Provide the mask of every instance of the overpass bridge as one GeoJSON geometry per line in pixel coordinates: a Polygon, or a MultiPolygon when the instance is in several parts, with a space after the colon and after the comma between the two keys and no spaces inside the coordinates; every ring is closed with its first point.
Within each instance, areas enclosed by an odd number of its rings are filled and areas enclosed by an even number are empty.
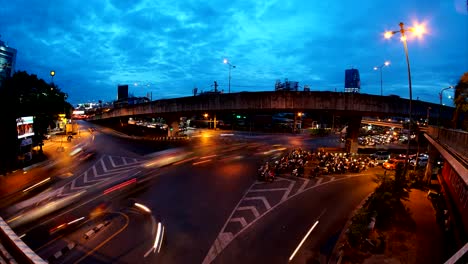
{"type": "MultiPolygon", "coordinates": [[[[117,108],[93,117],[92,120],[118,119],[120,122],[127,123],[128,118],[141,116],[162,117],[166,120],[168,125],[172,126],[173,131],[178,131],[178,121],[180,117],[190,115],[208,113],[214,117],[214,124],[216,124],[216,115],[237,112],[242,112],[248,114],[257,114],[293,112],[304,112],[319,115],[337,115],[348,118],[347,151],[356,152],[358,147],[357,139],[362,116],[377,117],[397,116],[402,117],[408,116],[409,110],[409,100],[394,96],[382,96],[365,94],[321,91],[268,91],[266,92],[245,92],[225,94],[206,94],[195,96],[158,100],[146,103],[117,108]]],[[[439,109],[439,105],[417,100],[412,100],[412,118],[426,117],[429,109],[439,109]]],[[[440,119],[451,119],[454,109],[443,106],[440,112],[440,119]]]]}
{"type": "MultiPolygon", "coordinates": [[[[146,103],[118,108],[94,117],[93,119],[103,119],[144,115],[162,115],[213,112],[225,112],[240,111],[256,113],[261,112],[267,113],[278,112],[331,112],[335,114],[346,116],[408,116],[409,110],[409,100],[394,96],[381,96],[365,94],[321,91],[271,91],[266,92],[245,92],[225,94],[206,94],[195,96],[157,100],[146,103]]],[[[426,117],[428,108],[439,109],[439,105],[432,103],[416,100],[412,100],[412,115],[416,117],[426,117]]],[[[453,108],[443,106],[441,113],[441,118],[452,118],[453,108]]]]}

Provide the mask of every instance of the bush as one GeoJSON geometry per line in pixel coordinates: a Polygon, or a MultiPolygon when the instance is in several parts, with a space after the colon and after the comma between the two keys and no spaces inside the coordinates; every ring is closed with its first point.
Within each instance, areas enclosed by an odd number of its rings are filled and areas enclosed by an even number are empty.
{"type": "Polygon", "coordinates": [[[352,218],[351,221],[352,221],[349,227],[347,232],[348,242],[352,247],[356,247],[360,245],[367,237],[369,233],[369,228],[368,226],[371,220],[371,215],[370,211],[365,207],[361,207],[357,212],[352,218]]]}

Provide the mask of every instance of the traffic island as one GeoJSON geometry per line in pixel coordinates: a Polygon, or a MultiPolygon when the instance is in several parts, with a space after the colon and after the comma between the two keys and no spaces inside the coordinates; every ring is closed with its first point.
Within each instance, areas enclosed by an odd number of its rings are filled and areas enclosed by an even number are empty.
{"type": "Polygon", "coordinates": [[[385,176],[377,175],[379,185],[373,193],[361,203],[345,226],[343,231],[337,243],[330,263],[443,263],[444,242],[442,231],[437,225],[434,211],[425,191],[417,189],[409,189],[408,185],[398,180],[398,174],[385,176]]]}

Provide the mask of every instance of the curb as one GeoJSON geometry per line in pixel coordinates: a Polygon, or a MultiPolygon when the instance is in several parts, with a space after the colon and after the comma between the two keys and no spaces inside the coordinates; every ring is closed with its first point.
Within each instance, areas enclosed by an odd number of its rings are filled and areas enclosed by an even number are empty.
{"type": "Polygon", "coordinates": [[[365,203],[374,192],[372,192],[364,198],[357,207],[353,210],[349,216],[347,221],[343,227],[343,228],[333,249],[332,252],[331,256],[327,263],[330,264],[340,264],[342,259],[343,253],[344,253],[342,249],[343,243],[340,243],[345,235],[352,221],[351,221],[356,212],[363,207],[365,203]]]}
{"type": "Polygon", "coordinates": [[[98,232],[104,227],[110,224],[110,221],[105,221],[105,222],[100,224],[86,232],[84,235],[84,237],[86,240],[93,236],[98,232]]]}

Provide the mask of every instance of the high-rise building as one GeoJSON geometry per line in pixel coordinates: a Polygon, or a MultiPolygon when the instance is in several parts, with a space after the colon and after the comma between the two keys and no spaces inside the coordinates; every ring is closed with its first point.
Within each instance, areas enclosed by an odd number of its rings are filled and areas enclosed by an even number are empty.
{"type": "Polygon", "coordinates": [[[350,92],[359,93],[360,91],[360,78],[359,71],[356,69],[348,69],[346,70],[345,71],[345,92],[350,92]]]}
{"type": "Polygon", "coordinates": [[[128,85],[118,85],[118,96],[117,100],[127,99],[128,97],[128,85]]]}
{"type": "Polygon", "coordinates": [[[14,71],[16,59],[16,56],[17,50],[13,48],[8,47],[4,42],[0,40],[0,82],[3,82],[6,78],[11,77],[14,71]]]}

